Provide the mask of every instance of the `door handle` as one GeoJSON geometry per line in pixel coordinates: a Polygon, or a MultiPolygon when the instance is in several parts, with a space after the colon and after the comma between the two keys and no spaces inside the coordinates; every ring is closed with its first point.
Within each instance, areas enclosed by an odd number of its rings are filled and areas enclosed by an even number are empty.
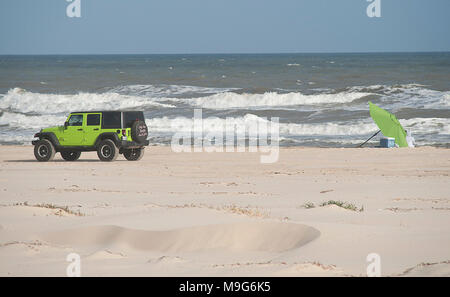
{"type": "Polygon", "coordinates": [[[81,129],[76,129],[79,131],[83,131],[83,129],[79,128],[81,129]]]}
{"type": "Polygon", "coordinates": [[[99,128],[95,128],[92,130],[97,131],[99,130],[99,128]]]}

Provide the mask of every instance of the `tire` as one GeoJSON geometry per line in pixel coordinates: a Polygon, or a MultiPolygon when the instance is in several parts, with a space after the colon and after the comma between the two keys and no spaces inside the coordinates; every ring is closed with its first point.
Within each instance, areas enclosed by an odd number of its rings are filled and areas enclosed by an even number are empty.
{"type": "Polygon", "coordinates": [[[34,148],[34,154],[36,159],[41,162],[45,162],[49,161],[53,159],[56,151],[53,145],[50,141],[46,139],[42,139],[37,142],[34,148]]]}
{"type": "Polygon", "coordinates": [[[78,160],[81,154],[81,152],[77,151],[62,151],[61,154],[62,158],[67,161],[74,161],[78,160]]]}
{"type": "Polygon", "coordinates": [[[144,148],[139,148],[135,149],[128,149],[124,150],[123,154],[125,158],[129,161],[137,161],[141,160],[144,154],[144,148]]]}
{"type": "Polygon", "coordinates": [[[119,151],[113,141],[109,139],[106,139],[101,141],[97,149],[97,153],[100,160],[103,161],[113,161],[117,158],[119,151]]]}
{"type": "Polygon", "coordinates": [[[148,134],[148,128],[144,121],[138,121],[134,122],[131,128],[131,134],[133,141],[137,142],[138,143],[143,143],[147,140],[148,134]]]}

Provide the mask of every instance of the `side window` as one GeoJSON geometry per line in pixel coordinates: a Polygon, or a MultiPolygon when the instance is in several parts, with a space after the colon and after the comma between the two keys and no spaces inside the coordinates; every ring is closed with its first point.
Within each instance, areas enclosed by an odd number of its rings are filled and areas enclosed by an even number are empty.
{"type": "Polygon", "coordinates": [[[119,112],[103,112],[102,124],[102,128],[105,129],[120,129],[121,127],[121,113],[119,112]]]}
{"type": "Polygon", "coordinates": [[[83,120],[83,115],[72,115],[69,120],[68,122],[69,126],[82,126],[83,120]]]}
{"type": "Polygon", "coordinates": [[[88,114],[87,117],[87,126],[99,126],[100,124],[100,114],[88,114]]]}

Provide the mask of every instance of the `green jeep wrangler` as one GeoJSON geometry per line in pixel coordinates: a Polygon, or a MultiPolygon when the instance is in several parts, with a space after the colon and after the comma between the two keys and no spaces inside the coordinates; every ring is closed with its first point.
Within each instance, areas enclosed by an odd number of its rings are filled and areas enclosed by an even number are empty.
{"type": "Polygon", "coordinates": [[[148,136],[148,130],[145,120],[144,115],[142,111],[94,111],[90,112],[74,112],[69,115],[63,126],[51,127],[42,130],[34,135],[39,140],[33,140],[34,150],[34,155],[38,161],[48,161],[52,160],[56,152],[60,152],[63,159],[70,161],[74,161],[78,159],[83,151],[97,151],[98,156],[101,161],[113,161],[117,158],[118,154],[123,154],[126,159],[132,161],[136,161],[141,159],[144,153],[144,147],[149,145],[148,136]]]}

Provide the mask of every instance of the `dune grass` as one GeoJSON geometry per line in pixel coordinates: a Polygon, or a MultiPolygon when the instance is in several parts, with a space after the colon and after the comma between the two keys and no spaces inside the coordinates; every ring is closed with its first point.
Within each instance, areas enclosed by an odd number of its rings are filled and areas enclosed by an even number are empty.
{"type": "Polygon", "coordinates": [[[34,207],[52,209],[57,211],[58,212],[54,214],[62,216],[63,214],[64,213],[73,215],[78,216],[84,216],[84,214],[79,211],[80,210],[76,211],[71,210],[68,206],[59,206],[52,204],[48,203],[34,204],[29,204],[28,202],[25,202],[21,203],[15,203],[14,206],[23,206],[34,207]]]}
{"type": "MultiPolygon", "coordinates": [[[[330,205],[335,205],[342,208],[353,211],[362,212],[364,211],[364,206],[358,207],[352,203],[347,202],[343,201],[329,200],[330,201],[326,201],[319,204],[318,207],[324,207],[330,205]]],[[[314,203],[310,202],[308,202],[304,204],[303,203],[302,208],[309,209],[314,208],[316,207],[314,203]]]]}
{"type": "Polygon", "coordinates": [[[302,208],[311,209],[309,208],[314,208],[317,207],[313,204],[315,203],[310,202],[308,202],[304,204],[303,203],[302,208]]]}

